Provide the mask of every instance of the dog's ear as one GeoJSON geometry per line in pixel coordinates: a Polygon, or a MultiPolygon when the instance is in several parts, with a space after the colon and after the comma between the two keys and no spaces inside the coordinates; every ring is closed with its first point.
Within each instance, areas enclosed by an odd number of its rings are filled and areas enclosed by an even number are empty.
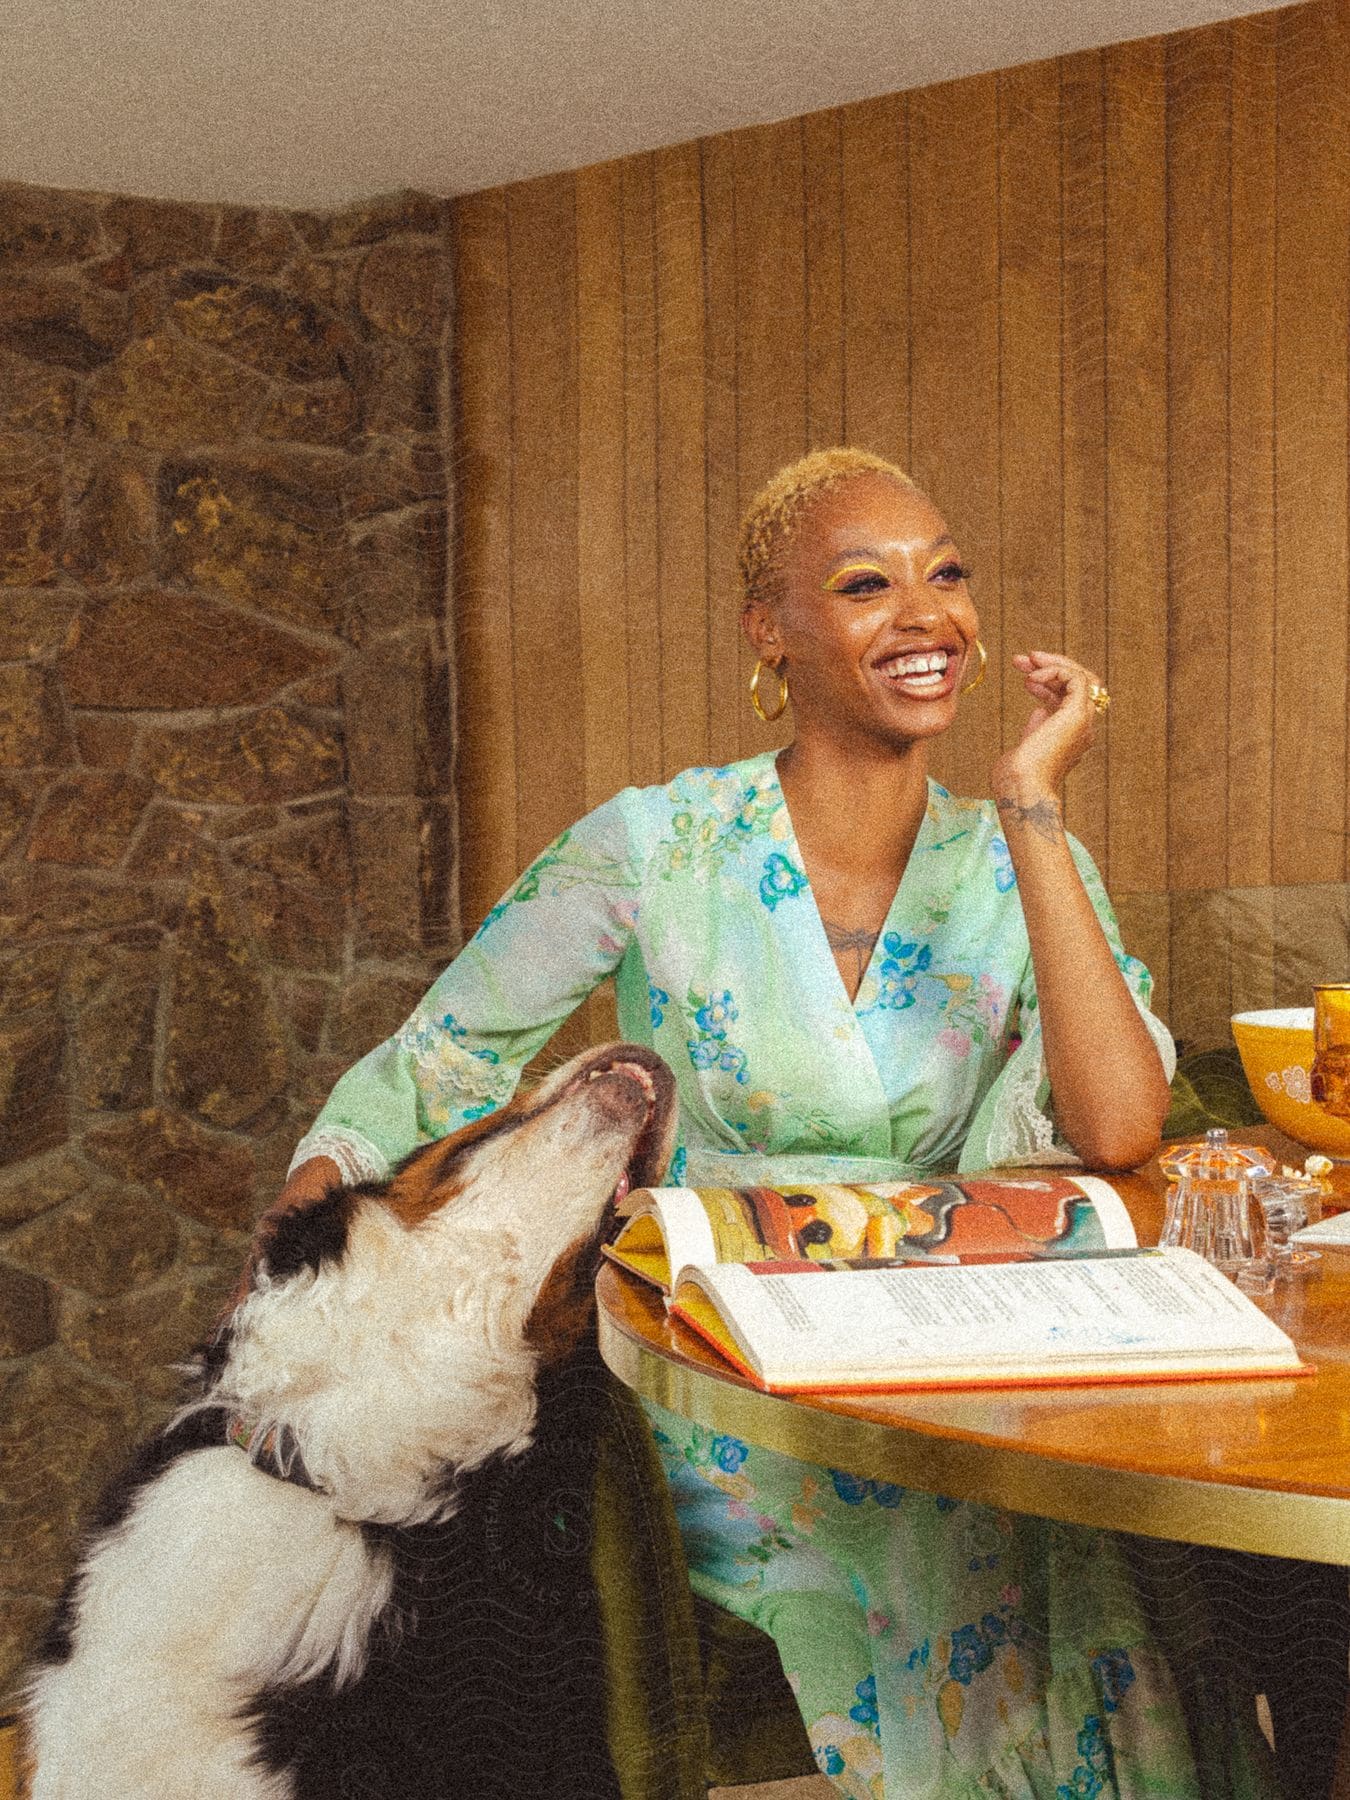
{"type": "Polygon", "coordinates": [[[304,1272],[316,1274],[325,1267],[341,1259],[345,1251],[354,1202],[363,1189],[339,1188],[332,1189],[321,1200],[276,1212],[265,1221],[253,1254],[254,1267],[276,1281],[284,1281],[304,1272]]]}

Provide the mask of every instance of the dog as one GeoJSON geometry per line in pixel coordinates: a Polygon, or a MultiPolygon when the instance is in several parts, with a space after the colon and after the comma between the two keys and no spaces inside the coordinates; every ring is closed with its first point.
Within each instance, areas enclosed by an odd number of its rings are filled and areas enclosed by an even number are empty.
{"type": "Polygon", "coordinates": [[[594,1346],[594,1274],[618,1198],[661,1177],[673,1145],[674,1078],[652,1051],[621,1043],[576,1057],[528,1096],[405,1159],[388,1183],[334,1188],[322,1201],[276,1216],[261,1237],[248,1290],[196,1364],[193,1397],[104,1496],[38,1656],[23,1710],[33,1800],[419,1800],[618,1795],[605,1743],[603,1660],[597,1601],[589,1576],[587,1508],[603,1375],[594,1346]]]}

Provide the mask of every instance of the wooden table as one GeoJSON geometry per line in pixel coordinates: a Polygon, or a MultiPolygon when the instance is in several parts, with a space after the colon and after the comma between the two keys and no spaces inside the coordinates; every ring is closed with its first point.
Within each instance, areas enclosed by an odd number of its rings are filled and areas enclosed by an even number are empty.
{"type": "MultiPolygon", "coordinates": [[[[598,1284],[601,1353],[611,1370],[634,1391],[720,1432],[859,1475],[1073,1522],[1187,1542],[1350,1566],[1350,1252],[1332,1251],[1259,1302],[1292,1338],[1317,1371],[1308,1377],[964,1392],[786,1398],[763,1394],[730,1370],[694,1333],[667,1318],[655,1292],[607,1265],[598,1284]]],[[[1118,1182],[1143,1243],[1155,1241],[1162,1219],[1163,1179],[1155,1164],[1118,1182]]],[[[1264,1144],[1299,1165],[1306,1153],[1270,1129],[1233,1135],[1264,1144]]],[[[1349,1170],[1337,1173],[1345,1204],[1350,1204],[1349,1170]]]]}

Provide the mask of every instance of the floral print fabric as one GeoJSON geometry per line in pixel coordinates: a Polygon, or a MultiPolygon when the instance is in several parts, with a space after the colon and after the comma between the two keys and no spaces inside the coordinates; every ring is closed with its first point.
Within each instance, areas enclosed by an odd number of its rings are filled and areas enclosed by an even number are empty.
{"type": "MultiPolygon", "coordinates": [[[[1121,1540],[1107,1533],[1017,1515],[798,1462],[704,1428],[651,1404],[648,1411],[673,1493],[696,1591],[773,1635],[806,1723],[818,1768],[848,1800],[1074,1800],[1265,1796],[1273,1792],[1269,1763],[1249,1704],[1246,1719],[1216,1679],[1207,1700],[1222,1724],[1223,1764],[1201,1763],[1171,1669],[1154,1641],[1121,1540]]],[[[1185,1609],[1192,1597],[1177,1591],[1174,1604],[1185,1609]]]]}
{"type": "MultiPolygon", "coordinates": [[[[1026,1141],[1059,1156],[1041,1056],[1034,975],[1011,863],[992,804],[955,798],[934,783],[911,858],[855,1000],[850,1002],[830,953],[771,754],[726,767],[688,770],[664,787],[626,790],[561,835],[499,903],[402,1029],[340,1080],[317,1124],[367,1138],[372,1172],[508,1099],[522,1067],[599,981],[616,974],[622,1033],[659,1050],[675,1072],[681,1099],[681,1163],[694,1181],[757,1181],[759,1159],[791,1156],[801,1179],[867,1179],[904,1169],[977,1168],[1016,1157],[1015,1133],[998,1127],[1001,1100],[1016,1095],[1017,1126],[1026,1141]]],[[[1124,952],[1096,868],[1077,844],[1074,856],[1127,981],[1147,1019],[1148,973],[1124,952]]],[[[1152,1020],[1165,1057],[1171,1043],[1152,1020]]]]}

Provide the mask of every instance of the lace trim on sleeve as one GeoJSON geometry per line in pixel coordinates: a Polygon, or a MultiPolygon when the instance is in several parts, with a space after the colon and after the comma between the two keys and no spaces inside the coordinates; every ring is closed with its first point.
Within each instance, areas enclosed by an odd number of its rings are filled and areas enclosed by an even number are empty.
{"type": "MultiPolygon", "coordinates": [[[[1017,1049],[1000,1079],[988,1127],[986,1155],[990,1167],[1036,1164],[1079,1164],[1082,1159],[1055,1137],[1053,1123],[1037,1101],[1046,1074],[1039,1025],[1033,1036],[1017,1049]]],[[[1159,1052],[1169,1084],[1176,1067],[1175,1045],[1165,1025],[1136,999],[1141,1016],[1159,1052]]]]}
{"type": "Polygon", "coordinates": [[[1033,1040],[1020,1045],[1000,1077],[988,1129],[986,1156],[991,1167],[1037,1164],[1077,1164],[1081,1160],[1068,1148],[1056,1142],[1052,1120],[1038,1105],[1038,1098],[1045,1076],[1039,1029],[1033,1040]]]}
{"type": "Polygon", "coordinates": [[[1144,1004],[1138,1002],[1141,1015],[1159,1052],[1169,1086],[1175,1074],[1177,1063],[1176,1045],[1169,1030],[1144,1004]]]}
{"type": "Polygon", "coordinates": [[[334,1161],[345,1183],[352,1184],[368,1181],[386,1181],[391,1173],[389,1163],[375,1145],[361,1133],[348,1127],[327,1126],[313,1130],[301,1139],[287,1171],[288,1178],[301,1164],[315,1157],[324,1156],[334,1161]]]}

